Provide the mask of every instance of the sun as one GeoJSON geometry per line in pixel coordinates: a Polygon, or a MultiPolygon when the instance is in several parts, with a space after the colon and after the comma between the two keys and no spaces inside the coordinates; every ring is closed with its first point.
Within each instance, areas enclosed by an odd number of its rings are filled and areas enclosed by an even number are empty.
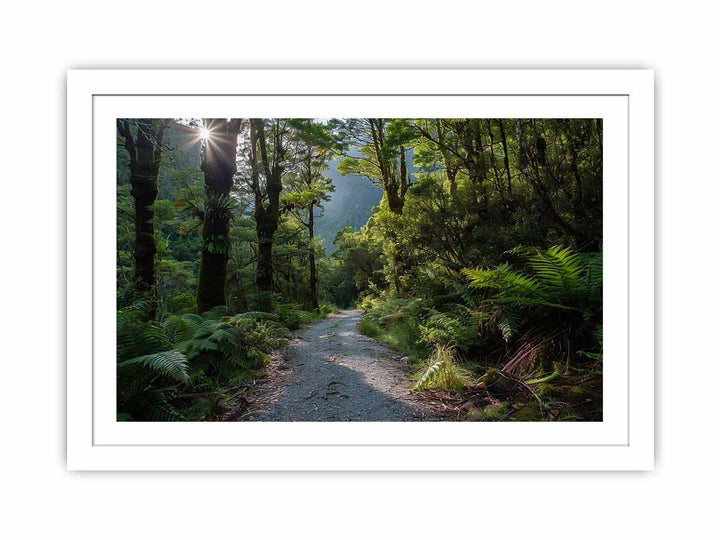
{"type": "Polygon", "coordinates": [[[202,127],[200,132],[200,136],[201,140],[206,141],[210,136],[210,130],[204,127],[202,127]]]}

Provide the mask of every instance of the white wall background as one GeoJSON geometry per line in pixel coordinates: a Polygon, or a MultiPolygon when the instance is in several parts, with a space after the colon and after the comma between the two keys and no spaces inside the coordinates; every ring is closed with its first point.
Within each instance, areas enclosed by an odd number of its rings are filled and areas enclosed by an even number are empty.
{"type": "Polygon", "coordinates": [[[708,537],[715,528],[718,414],[717,279],[718,184],[718,100],[716,47],[718,18],[710,2],[686,1],[667,9],[661,2],[498,1],[491,3],[367,0],[344,7],[339,1],[242,2],[119,0],[115,2],[10,2],[3,6],[0,151],[1,289],[0,395],[2,410],[0,534],[6,538],[97,538],[275,537],[389,538],[462,536],[515,538],[708,537]],[[64,341],[65,69],[72,67],[304,67],[325,65],[349,67],[375,66],[454,67],[647,67],[656,69],[657,253],[657,470],[649,474],[527,473],[395,475],[273,474],[68,474],[64,466],[64,341]]]}

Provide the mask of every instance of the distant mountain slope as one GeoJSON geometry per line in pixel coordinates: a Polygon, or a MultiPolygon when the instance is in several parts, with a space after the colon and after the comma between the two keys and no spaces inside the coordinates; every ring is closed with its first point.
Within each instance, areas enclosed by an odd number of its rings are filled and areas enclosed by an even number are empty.
{"type": "Polygon", "coordinates": [[[316,235],[322,238],[327,256],[335,250],[336,246],[332,243],[338,231],[348,226],[356,230],[363,226],[372,214],[372,209],[379,204],[382,197],[382,189],[373,186],[367,179],[355,175],[341,176],[336,167],[340,160],[331,161],[325,175],[332,180],[336,190],[331,195],[331,200],[325,203],[323,210],[316,214],[316,235]]]}

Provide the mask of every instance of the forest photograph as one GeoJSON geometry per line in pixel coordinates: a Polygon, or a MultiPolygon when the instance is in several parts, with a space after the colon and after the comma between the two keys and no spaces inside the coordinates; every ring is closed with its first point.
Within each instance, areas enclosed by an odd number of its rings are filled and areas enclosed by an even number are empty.
{"type": "Polygon", "coordinates": [[[603,120],[591,118],[119,118],[116,125],[117,422],[212,421],[346,422],[359,421],[602,422],[603,410],[603,120]]]}

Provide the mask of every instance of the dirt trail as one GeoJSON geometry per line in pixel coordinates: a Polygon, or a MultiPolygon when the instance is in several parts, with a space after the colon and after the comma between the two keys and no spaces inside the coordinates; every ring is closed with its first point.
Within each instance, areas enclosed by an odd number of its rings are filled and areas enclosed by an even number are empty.
{"type": "Polygon", "coordinates": [[[250,409],[257,412],[245,418],[254,421],[414,421],[427,419],[421,403],[409,391],[411,384],[396,353],[387,346],[360,334],[356,329],[362,313],[348,309],[300,330],[283,352],[281,359],[277,359],[270,367],[268,379],[257,387],[250,398],[250,409]]]}

